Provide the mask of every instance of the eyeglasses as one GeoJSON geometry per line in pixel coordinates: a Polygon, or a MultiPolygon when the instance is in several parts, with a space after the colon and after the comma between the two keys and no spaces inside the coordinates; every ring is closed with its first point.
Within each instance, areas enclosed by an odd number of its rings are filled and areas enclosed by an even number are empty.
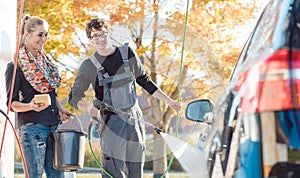
{"type": "Polygon", "coordinates": [[[102,39],[107,37],[107,33],[109,32],[103,32],[99,34],[96,34],[92,36],[91,37],[92,40],[98,40],[101,36],[102,39]]]}

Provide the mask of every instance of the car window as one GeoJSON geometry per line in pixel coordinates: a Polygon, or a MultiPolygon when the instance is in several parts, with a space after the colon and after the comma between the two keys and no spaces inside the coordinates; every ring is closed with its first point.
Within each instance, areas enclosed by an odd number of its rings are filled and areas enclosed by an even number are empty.
{"type": "Polygon", "coordinates": [[[263,58],[279,48],[284,45],[284,40],[282,32],[282,27],[286,19],[282,18],[287,16],[290,0],[273,0],[268,3],[261,16],[250,38],[245,45],[233,70],[231,78],[230,77],[232,87],[234,87],[239,76],[250,68],[254,64],[259,60],[263,58]],[[274,36],[276,32],[276,38],[274,36]]]}
{"type": "MultiPolygon", "coordinates": [[[[294,10],[293,14],[294,12],[295,26],[295,33],[294,31],[295,36],[294,39],[299,39],[300,37],[300,0],[297,0],[295,4],[294,10]]],[[[296,49],[300,49],[300,40],[294,40],[295,43],[293,44],[296,49]]]]}
{"type": "Polygon", "coordinates": [[[300,0],[296,0],[297,3],[295,3],[295,15],[297,26],[299,29],[300,27],[300,0]]]}
{"type": "Polygon", "coordinates": [[[247,55],[254,56],[260,52],[258,52],[259,50],[270,49],[272,46],[272,41],[271,36],[274,31],[274,24],[276,24],[276,21],[278,17],[278,10],[281,3],[279,2],[282,0],[274,0],[274,3],[270,3],[267,5],[265,10],[259,22],[257,27],[254,32],[252,37],[247,55]]]}
{"type": "Polygon", "coordinates": [[[234,67],[229,81],[232,81],[233,78],[236,78],[236,75],[238,75],[236,71],[239,71],[239,67],[240,69],[244,61],[246,52],[248,48],[249,42],[250,40],[248,39],[241,52],[236,63],[234,67]]]}

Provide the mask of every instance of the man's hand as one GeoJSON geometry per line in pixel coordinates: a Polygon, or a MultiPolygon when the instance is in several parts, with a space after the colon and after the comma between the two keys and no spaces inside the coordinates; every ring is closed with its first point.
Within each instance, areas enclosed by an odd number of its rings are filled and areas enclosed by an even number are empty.
{"type": "Polygon", "coordinates": [[[80,110],[86,110],[91,117],[100,118],[100,111],[92,105],[94,104],[92,103],[91,103],[80,100],[77,105],[80,110]]]}
{"type": "Polygon", "coordinates": [[[179,103],[176,101],[172,99],[170,99],[168,103],[170,107],[177,111],[178,113],[180,111],[182,106],[181,107],[181,103],[179,103]]]}
{"type": "Polygon", "coordinates": [[[89,115],[92,117],[99,118],[100,118],[100,111],[96,108],[94,107],[92,103],[89,103],[88,106],[88,110],[87,110],[89,115]]]}

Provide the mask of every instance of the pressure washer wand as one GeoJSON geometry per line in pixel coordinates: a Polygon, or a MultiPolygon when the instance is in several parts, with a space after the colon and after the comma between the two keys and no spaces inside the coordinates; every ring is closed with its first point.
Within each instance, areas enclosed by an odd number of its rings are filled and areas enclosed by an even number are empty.
{"type": "MultiPolygon", "coordinates": [[[[99,110],[105,110],[113,112],[124,117],[128,118],[130,117],[130,113],[128,113],[122,110],[115,108],[112,106],[108,104],[103,101],[97,99],[93,101],[93,103],[94,107],[95,107],[99,110]]],[[[159,134],[161,134],[159,133],[163,131],[162,130],[158,128],[153,124],[149,122],[132,117],[132,119],[138,120],[139,121],[149,126],[153,127],[155,131],[159,134]]]]}

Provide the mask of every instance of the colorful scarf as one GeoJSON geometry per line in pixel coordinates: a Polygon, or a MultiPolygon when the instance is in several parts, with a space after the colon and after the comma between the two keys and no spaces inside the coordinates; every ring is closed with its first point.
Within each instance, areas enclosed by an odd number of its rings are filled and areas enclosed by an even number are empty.
{"type": "Polygon", "coordinates": [[[50,61],[49,57],[42,51],[39,51],[37,57],[35,58],[26,47],[22,47],[19,51],[19,65],[26,79],[36,91],[43,93],[47,93],[60,86],[60,83],[61,79],[59,75],[58,71],[54,64],[50,61]]]}

